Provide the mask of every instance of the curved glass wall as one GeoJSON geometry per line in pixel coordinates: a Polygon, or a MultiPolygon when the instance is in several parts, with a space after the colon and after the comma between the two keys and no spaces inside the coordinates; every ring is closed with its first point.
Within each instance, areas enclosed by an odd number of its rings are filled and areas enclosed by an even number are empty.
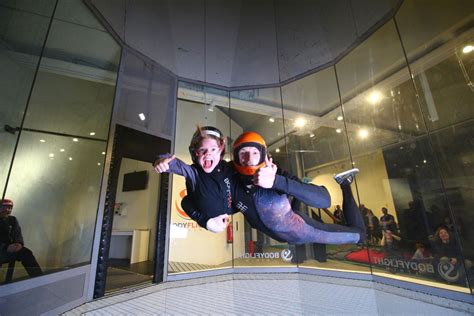
{"type": "MultiPolygon", "coordinates": [[[[226,267],[243,268],[277,267],[337,270],[373,275],[465,293],[471,293],[473,235],[469,230],[472,219],[472,157],[474,153],[472,144],[473,92],[474,35],[467,26],[472,21],[473,3],[457,0],[448,13],[444,10],[445,2],[439,1],[428,12],[421,1],[405,1],[394,17],[334,65],[277,88],[253,89],[225,92],[181,82],[178,93],[178,108],[196,108],[191,116],[178,109],[177,132],[176,143],[183,151],[178,153],[188,158],[187,145],[196,124],[210,124],[222,129],[232,143],[243,131],[256,131],[265,138],[271,155],[277,164],[305,181],[326,186],[331,193],[332,203],[330,209],[299,208],[307,215],[327,223],[337,223],[340,219],[334,216],[334,209],[343,202],[341,191],[333,179],[334,174],[356,166],[360,171],[351,189],[368,228],[368,246],[346,245],[337,246],[309,244],[296,247],[276,241],[252,229],[241,213],[233,216],[233,250],[224,237],[203,231],[210,238],[223,238],[213,251],[226,253],[226,267]],[[209,108],[213,104],[206,99],[223,101],[213,103],[221,106],[218,121],[209,108]],[[290,261],[281,260],[281,250],[295,255],[290,261]]],[[[179,261],[196,264],[194,271],[202,271],[201,261],[185,254],[188,249],[197,249],[200,242],[189,240],[187,248],[177,248],[172,237],[169,255],[179,252],[184,256],[179,261]]],[[[179,234],[190,234],[191,228],[179,234]]]]}
{"type": "MultiPolygon", "coordinates": [[[[84,264],[90,263],[105,154],[121,48],[80,0],[29,2],[21,1],[2,1],[1,8],[2,40],[0,61],[4,67],[1,75],[1,118],[2,122],[0,168],[3,196],[14,201],[12,213],[20,224],[25,247],[31,250],[44,273],[51,273],[84,264]]],[[[20,280],[31,276],[29,267],[16,263],[13,280],[20,280]]]]}

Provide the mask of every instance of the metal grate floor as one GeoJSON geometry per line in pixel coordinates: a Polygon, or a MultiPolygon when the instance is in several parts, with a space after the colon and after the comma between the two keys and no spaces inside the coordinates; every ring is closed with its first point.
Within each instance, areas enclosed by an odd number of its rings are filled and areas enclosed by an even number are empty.
{"type": "Polygon", "coordinates": [[[171,282],[152,286],[131,292],[105,298],[87,303],[68,312],[63,315],[224,315],[339,315],[343,314],[372,315],[469,315],[469,311],[463,312],[458,309],[444,307],[374,289],[368,281],[345,280],[349,285],[343,285],[344,281],[339,280],[334,283],[321,282],[321,278],[295,276],[287,275],[269,274],[263,277],[255,276],[245,277],[232,275],[171,282]]]}

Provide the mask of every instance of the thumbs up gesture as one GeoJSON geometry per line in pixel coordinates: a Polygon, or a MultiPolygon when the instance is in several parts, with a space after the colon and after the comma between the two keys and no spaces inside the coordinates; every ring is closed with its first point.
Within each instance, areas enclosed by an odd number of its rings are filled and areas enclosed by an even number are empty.
{"type": "Polygon", "coordinates": [[[272,158],[268,158],[266,155],[265,160],[265,166],[259,169],[254,176],[253,180],[253,184],[259,186],[263,188],[272,188],[272,187],[274,183],[277,170],[277,166],[273,163],[272,158]]]}
{"type": "Polygon", "coordinates": [[[169,167],[169,163],[176,158],[175,155],[170,156],[172,157],[165,158],[161,158],[156,160],[154,164],[154,168],[156,172],[161,173],[168,172],[170,168],[169,167]]]}

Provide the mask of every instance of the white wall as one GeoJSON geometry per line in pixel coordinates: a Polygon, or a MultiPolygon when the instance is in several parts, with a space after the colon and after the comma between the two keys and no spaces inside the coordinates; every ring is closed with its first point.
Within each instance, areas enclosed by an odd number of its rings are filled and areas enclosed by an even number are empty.
{"type": "Polygon", "coordinates": [[[116,203],[122,203],[122,216],[115,215],[113,222],[113,230],[150,229],[149,252],[149,260],[153,259],[155,251],[154,241],[156,234],[156,227],[159,193],[159,182],[160,176],[153,169],[150,163],[127,158],[123,158],[120,166],[119,177],[116,196],[116,203]],[[134,191],[122,192],[123,180],[124,174],[136,171],[142,171],[147,169],[149,176],[147,189],[134,191]]]}
{"type": "MultiPolygon", "coordinates": [[[[373,211],[374,215],[378,217],[382,216],[381,208],[386,206],[391,214],[397,217],[394,205],[391,187],[392,182],[389,183],[388,177],[382,152],[379,151],[362,156],[355,157],[356,166],[361,171],[357,176],[357,180],[360,202],[373,211]]],[[[335,174],[351,168],[350,162],[340,163],[341,162],[313,170],[308,173],[308,177],[312,178],[312,183],[326,186],[330,193],[332,198],[331,211],[334,211],[334,207],[338,204],[342,206],[342,193],[340,187],[333,178],[335,174]]],[[[357,204],[357,192],[353,183],[352,190],[357,204]]],[[[323,216],[324,222],[332,223],[332,221],[328,216],[323,216]]]]}

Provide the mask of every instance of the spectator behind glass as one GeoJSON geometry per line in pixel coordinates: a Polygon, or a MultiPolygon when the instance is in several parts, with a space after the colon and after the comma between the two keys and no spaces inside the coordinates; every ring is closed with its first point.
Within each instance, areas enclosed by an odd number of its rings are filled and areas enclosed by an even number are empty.
{"type": "Polygon", "coordinates": [[[345,223],[345,219],[344,215],[343,210],[342,210],[340,205],[336,205],[335,209],[333,214],[336,220],[334,220],[334,223],[342,225],[346,224],[345,223]]]}
{"type": "MultiPolygon", "coordinates": [[[[443,265],[449,263],[456,269],[447,271],[450,273],[444,273],[443,278],[449,282],[455,282],[464,278],[465,274],[461,262],[462,259],[460,250],[455,240],[451,235],[448,228],[445,226],[441,226],[436,230],[434,238],[433,247],[434,257],[443,265]]],[[[469,260],[465,260],[464,262],[466,270],[472,268],[472,262],[469,260]]],[[[445,268],[448,269],[449,267],[445,268]]]]}
{"type": "Polygon", "coordinates": [[[378,243],[382,237],[378,218],[374,215],[371,209],[366,209],[366,217],[364,218],[367,229],[368,238],[370,242],[374,244],[378,243]]]}
{"type": "Polygon", "coordinates": [[[382,207],[381,209],[383,214],[380,218],[380,223],[383,229],[389,230],[393,232],[397,232],[398,230],[397,225],[395,221],[395,219],[393,215],[388,214],[388,210],[386,207],[382,207]]]}
{"type": "Polygon", "coordinates": [[[13,216],[11,214],[13,207],[13,201],[8,199],[2,199],[0,206],[0,264],[14,260],[21,262],[30,277],[41,276],[43,273],[31,250],[25,247],[21,230],[18,220],[13,216]]]}

